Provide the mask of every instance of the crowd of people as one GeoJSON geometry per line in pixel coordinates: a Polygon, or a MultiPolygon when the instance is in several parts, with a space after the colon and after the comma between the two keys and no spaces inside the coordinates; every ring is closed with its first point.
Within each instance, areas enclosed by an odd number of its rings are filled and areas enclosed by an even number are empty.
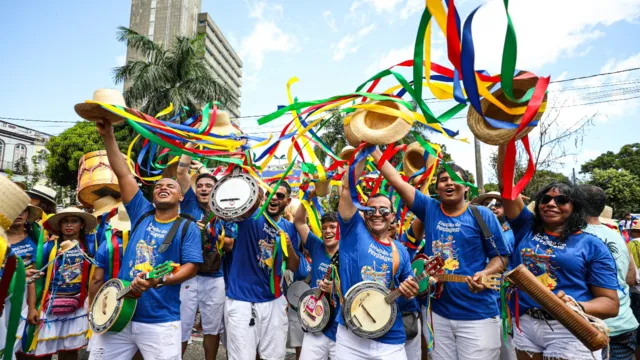
{"type": "MultiPolygon", "coordinates": [[[[118,181],[120,199],[109,196],[94,204],[92,213],[73,206],[56,212],[55,193],[41,185],[27,191],[0,177],[0,192],[29,194],[11,204],[22,208],[14,217],[3,210],[0,235],[10,247],[7,256],[20,256],[31,281],[24,291],[25,303],[14,349],[19,359],[57,355],[59,359],[77,359],[79,349],[87,347],[91,359],[180,359],[189,345],[197,311],[200,315],[205,359],[215,359],[222,343],[230,360],[284,359],[288,348],[295,348],[298,359],[461,359],[632,359],[636,350],[640,295],[636,265],[640,264],[640,224],[629,219],[623,224],[629,243],[611,218],[604,216],[607,195],[595,186],[553,182],[538,191],[527,207],[521,195],[510,201],[497,192],[483,194],[467,202],[469,188],[457,181],[451,172],[439,168],[435,174],[435,193],[431,197],[426,188],[409,184],[377,147],[368,150],[381,175],[414,217],[407,230],[399,223],[393,199],[378,192],[356,203],[348,176],[363,174],[364,161],[354,162],[341,180],[337,212],[325,211],[319,220],[319,233],[310,227],[308,209],[301,205],[285,214],[292,201],[292,188],[286,181],[278,182],[262,216],[231,223],[216,217],[209,205],[218,178],[187,154],[180,157],[175,177],[164,177],[153,184],[152,201],[147,200],[118,147],[111,123],[104,121],[96,123],[112,170],[118,181]],[[578,305],[580,313],[606,321],[610,343],[608,349],[593,352],[524,291],[506,299],[508,311],[503,311],[500,293],[487,286],[486,280],[514,269],[522,264],[562,300],[578,305]],[[398,294],[396,319],[380,337],[365,337],[350,325],[350,309],[341,309],[350,290],[364,282],[372,282],[398,294]],[[115,278],[128,281],[137,302],[131,321],[119,332],[91,333],[88,318],[91,305],[104,282],[115,278]],[[321,332],[304,332],[294,307],[287,302],[284,289],[291,281],[305,281],[328,296],[336,315],[321,332]],[[442,273],[464,276],[463,282],[448,282],[431,275],[426,296],[422,294],[411,264],[419,254],[443,259],[442,273]],[[143,277],[165,261],[180,264],[173,273],[157,278],[143,277]],[[501,322],[507,313],[514,330],[506,334],[501,322]],[[326,275],[335,264],[338,273],[326,275]],[[283,251],[276,251],[281,238],[283,251]]],[[[10,308],[5,305],[0,325],[0,341],[4,341],[10,308]]],[[[468,173],[455,165],[449,167],[465,182],[468,173]]],[[[503,164],[505,147],[500,146],[497,164],[503,164]]],[[[317,196],[312,189],[306,199],[317,196]]]]}

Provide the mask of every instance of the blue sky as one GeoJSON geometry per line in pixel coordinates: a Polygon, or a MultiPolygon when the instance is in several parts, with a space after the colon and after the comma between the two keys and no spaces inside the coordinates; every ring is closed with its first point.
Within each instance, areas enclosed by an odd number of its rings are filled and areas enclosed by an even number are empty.
{"type": "MultiPolygon", "coordinates": [[[[285,85],[290,77],[296,76],[301,80],[292,88],[299,100],[312,100],[350,92],[378,70],[410,57],[421,12],[425,2],[419,0],[249,1],[203,0],[202,11],[209,13],[244,61],[241,111],[243,116],[269,113],[286,102],[285,85]]],[[[110,70],[123,61],[127,49],[115,39],[116,27],[129,23],[130,1],[81,1],[0,2],[0,77],[4,82],[0,104],[0,117],[79,121],[72,106],[91,97],[94,89],[114,86],[110,70]]],[[[510,9],[518,36],[518,68],[560,79],[631,68],[640,66],[640,43],[631,34],[639,34],[640,0],[594,1],[511,0],[510,9]]],[[[624,101],[566,108],[561,109],[559,125],[565,127],[583,117],[594,115],[594,125],[587,130],[582,148],[559,169],[568,173],[573,167],[608,150],[617,151],[622,145],[637,141],[639,100],[624,101]]],[[[477,6],[484,4],[474,22],[474,40],[477,52],[476,67],[498,72],[506,22],[501,1],[457,1],[458,9],[463,20],[477,6]]],[[[640,71],[558,84],[551,87],[550,102],[572,105],[636,96],[640,71]],[[616,94],[609,91],[616,88],[625,88],[616,94]],[[601,87],[615,82],[617,87],[601,87]]],[[[443,138],[434,134],[430,140],[446,144],[454,159],[464,167],[473,170],[472,146],[443,138]]],[[[433,60],[449,67],[444,39],[434,26],[433,60]]],[[[72,123],[16,122],[54,135],[61,132],[72,123]]],[[[250,132],[272,131],[282,126],[284,119],[258,128],[254,117],[241,120],[241,126],[250,132]]],[[[460,130],[462,136],[470,135],[465,119],[451,121],[449,127],[460,130]]],[[[452,106],[450,102],[430,104],[437,113],[452,106]]],[[[483,146],[484,158],[492,148],[483,146]]]]}

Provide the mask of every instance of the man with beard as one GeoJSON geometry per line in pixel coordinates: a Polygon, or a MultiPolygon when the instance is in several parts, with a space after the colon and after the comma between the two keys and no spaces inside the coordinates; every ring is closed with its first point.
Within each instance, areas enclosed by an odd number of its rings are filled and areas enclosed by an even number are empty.
{"type": "MultiPolygon", "coordinates": [[[[224,330],[224,324],[223,320],[225,297],[225,287],[221,265],[221,256],[219,252],[217,242],[222,241],[224,251],[233,246],[236,230],[236,225],[232,223],[227,223],[220,219],[212,219],[211,223],[217,238],[215,242],[208,239],[202,243],[202,248],[204,263],[200,266],[197,276],[182,283],[180,294],[181,305],[182,349],[183,355],[187,348],[195,320],[196,310],[200,309],[203,338],[203,345],[206,360],[214,360],[217,355],[221,334],[224,330]]],[[[190,155],[182,155],[178,164],[177,173],[177,178],[185,198],[181,202],[181,211],[195,218],[201,231],[205,228],[211,214],[209,203],[213,188],[217,181],[215,177],[207,171],[201,163],[192,160],[190,155]],[[195,189],[191,184],[191,177],[188,172],[189,167],[195,167],[199,174],[195,176],[195,189]]]]}
{"type": "Polygon", "coordinates": [[[286,310],[287,303],[280,290],[281,268],[283,257],[282,245],[287,248],[286,268],[295,272],[300,264],[299,238],[294,225],[282,217],[285,208],[290,202],[291,188],[286,181],[282,181],[279,187],[273,189],[274,193],[266,208],[266,213],[256,219],[257,211],[247,219],[238,223],[238,231],[232,251],[233,260],[229,267],[227,295],[225,306],[225,329],[227,340],[228,357],[232,360],[254,360],[258,351],[262,359],[284,359],[286,352],[286,338],[288,325],[286,310]],[[285,237],[286,244],[280,244],[281,235],[285,237]],[[267,220],[267,216],[277,225],[278,229],[267,220]]]}
{"type": "Polygon", "coordinates": [[[131,289],[142,296],[138,300],[132,320],[122,331],[116,333],[110,332],[94,335],[90,359],[130,359],[139,349],[145,359],[173,359],[180,358],[180,284],[196,275],[198,266],[202,261],[200,233],[196,224],[179,216],[180,202],[183,198],[179,184],[175,179],[164,178],[157,181],[153,191],[153,204],[146,200],[118,147],[112,125],[108,120],[102,120],[97,123],[97,130],[103,138],[110,165],[118,179],[123,202],[132,224],[137,224],[131,229],[130,240],[125,250],[118,278],[131,282],[131,289]],[[182,266],[176,273],[162,278],[145,280],[141,276],[155,267],[167,261],[178,263],[182,266]],[[169,237],[171,231],[175,236],[169,237]]]}
{"type": "MultiPolygon", "coordinates": [[[[322,240],[312,232],[307,224],[307,212],[304,206],[299,206],[294,218],[294,223],[304,247],[308,251],[311,256],[311,282],[310,286],[314,288],[318,287],[328,294],[333,294],[332,288],[334,283],[324,279],[330,264],[332,258],[339,248],[338,225],[337,213],[333,212],[327,212],[321,217],[321,221],[322,240]]],[[[336,334],[338,324],[335,320],[321,333],[305,333],[300,360],[320,360],[329,358],[334,359],[336,356],[335,348],[336,334]]],[[[337,306],[335,313],[340,312],[339,301],[333,299],[337,306]]],[[[312,196],[316,196],[312,191],[312,196]]]]}
{"type": "MultiPolygon", "coordinates": [[[[417,294],[418,284],[413,280],[409,256],[405,248],[388,236],[393,211],[391,201],[388,197],[378,193],[369,198],[362,216],[352,201],[349,180],[350,172],[343,179],[338,208],[341,239],[339,272],[342,293],[346,294],[351,287],[363,281],[375,281],[388,288],[398,287],[402,295],[407,299],[412,298],[417,294]]],[[[338,360],[351,360],[358,359],[367,360],[384,359],[407,360],[404,345],[406,339],[402,317],[398,315],[391,329],[384,336],[374,339],[360,338],[345,326],[344,318],[341,312],[337,316],[339,324],[336,337],[336,351],[338,360]]],[[[361,160],[356,166],[354,174],[361,174],[364,164],[361,160]]]]}
{"type": "MultiPolygon", "coordinates": [[[[446,283],[441,297],[432,301],[432,317],[434,337],[437,344],[431,354],[431,359],[497,359],[500,355],[500,319],[496,292],[486,289],[481,282],[483,277],[506,270],[507,258],[509,251],[503,239],[503,231],[493,213],[485,207],[478,207],[481,216],[493,235],[490,239],[484,237],[479,224],[465,200],[465,194],[469,188],[455,182],[443,168],[436,173],[436,189],[440,201],[432,199],[405,182],[392,165],[387,161],[378,165],[381,173],[397,192],[408,207],[424,225],[427,240],[422,251],[428,256],[441,255],[445,261],[445,273],[467,275],[466,284],[446,283]]],[[[452,163],[451,167],[459,177],[467,181],[467,173],[461,168],[452,163]]],[[[378,148],[373,153],[374,160],[378,163],[382,155],[378,148]]]]}

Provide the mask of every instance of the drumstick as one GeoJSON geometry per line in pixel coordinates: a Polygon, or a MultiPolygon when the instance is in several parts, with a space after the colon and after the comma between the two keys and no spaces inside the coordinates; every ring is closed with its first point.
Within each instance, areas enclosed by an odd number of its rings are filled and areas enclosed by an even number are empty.
{"type": "Polygon", "coordinates": [[[79,244],[77,240],[71,240],[73,241],[66,240],[61,243],[60,248],[57,255],[49,262],[45,265],[34,275],[28,279],[27,284],[34,282],[38,277],[40,273],[42,273],[52,264],[63,254],[68,251],[74,248],[79,244]]]}

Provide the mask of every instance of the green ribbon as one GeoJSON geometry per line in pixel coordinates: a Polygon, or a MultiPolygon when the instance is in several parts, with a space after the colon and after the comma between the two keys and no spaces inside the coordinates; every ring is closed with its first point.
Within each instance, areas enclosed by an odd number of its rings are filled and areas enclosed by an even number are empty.
{"type": "Polygon", "coordinates": [[[24,265],[20,257],[16,256],[17,266],[12,279],[9,292],[11,308],[7,328],[7,332],[5,344],[4,354],[9,354],[11,358],[14,353],[14,347],[17,334],[24,297],[26,282],[26,273],[24,265]]]}
{"type": "MultiPolygon", "coordinates": [[[[44,264],[44,234],[45,232],[41,225],[35,222],[31,224],[32,230],[37,237],[38,238],[36,256],[36,268],[41,269],[44,264]]],[[[38,278],[40,279],[35,280],[36,294],[36,308],[39,314],[40,311],[42,294],[43,292],[43,278],[38,278]]],[[[26,348],[29,348],[34,338],[36,330],[36,325],[28,324],[28,328],[26,334],[26,341],[22,341],[26,348]]]]}
{"type": "Polygon", "coordinates": [[[513,93],[513,78],[515,70],[517,55],[517,42],[515,29],[508,11],[509,0],[503,0],[507,19],[507,29],[505,37],[501,67],[501,88],[503,92],[509,100],[515,101],[516,99],[513,93]]]}

